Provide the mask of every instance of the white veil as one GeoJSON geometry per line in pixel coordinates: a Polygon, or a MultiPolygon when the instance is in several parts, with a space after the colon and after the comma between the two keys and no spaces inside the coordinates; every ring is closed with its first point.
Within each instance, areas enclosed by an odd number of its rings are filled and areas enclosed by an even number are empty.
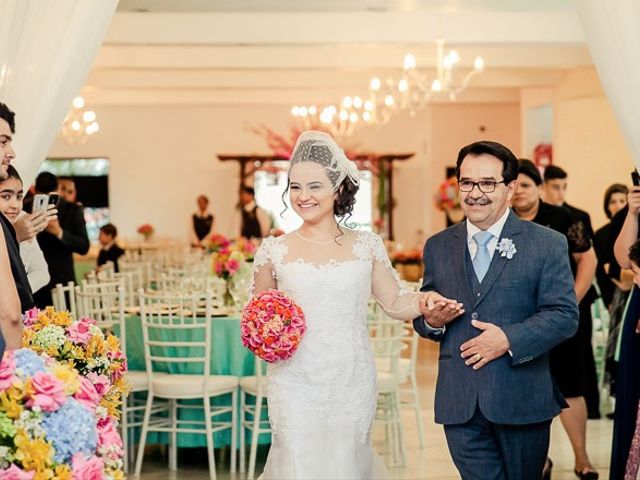
{"type": "Polygon", "coordinates": [[[321,165],[327,170],[327,174],[333,186],[334,191],[338,189],[344,179],[348,177],[353,184],[359,185],[359,172],[356,164],[347,158],[344,152],[330,135],[324,132],[309,130],[300,134],[293,150],[290,161],[292,166],[297,163],[308,161],[317,163],[321,165]]]}

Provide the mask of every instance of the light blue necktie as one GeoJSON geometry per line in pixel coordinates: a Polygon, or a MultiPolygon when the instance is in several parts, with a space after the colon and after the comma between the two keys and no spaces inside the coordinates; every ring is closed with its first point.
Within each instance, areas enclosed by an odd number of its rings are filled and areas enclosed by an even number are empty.
{"type": "Polygon", "coordinates": [[[491,262],[491,258],[488,247],[489,242],[494,238],[493,234],[487,231],[480,231],[473,235],[473,238],[477,246],[477,251],[472,263],[477,277],[481,283],[488,270],[491,262]]]}

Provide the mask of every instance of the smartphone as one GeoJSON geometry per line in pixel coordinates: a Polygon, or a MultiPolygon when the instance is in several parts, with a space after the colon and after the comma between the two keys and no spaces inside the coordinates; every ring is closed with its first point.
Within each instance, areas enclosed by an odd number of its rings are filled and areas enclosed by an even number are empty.
{"type": "Polygon", "coordinates": [[[640,175],[637,170],[633,170],[631,173],[632,182],[634,186],[640,186],[640,175]]]}
{"type": "Polygon", "coordinates": [[[49,193],[48,204],[50,205],[54,205],[57,207],[59,203],[60,197],[58,193],[51,193],[50,195],[49,193]]]}
{"type": "Polygon", "coordinates": [[[38,211],[46,212],[48,208],[49,200],[49,195],[43,194],[36,194],[34,197],[32,210],[34,213],[38,211]]]}

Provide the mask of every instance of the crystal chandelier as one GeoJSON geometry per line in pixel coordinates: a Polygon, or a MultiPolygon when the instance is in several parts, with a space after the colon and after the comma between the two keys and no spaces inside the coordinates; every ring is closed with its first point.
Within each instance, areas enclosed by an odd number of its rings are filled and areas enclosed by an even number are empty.
{"type": "Polygon", "coordinates": [[[91,136],[99,131],[100,127],[97,121],[96,113],[91,110],[85,110],[85,102],[83,98],[79,96],[73,99],[71,110],[68,113],[63,123],[61,130],[63,136],[68,143],[73,145],[84,144],[91,136]]]}

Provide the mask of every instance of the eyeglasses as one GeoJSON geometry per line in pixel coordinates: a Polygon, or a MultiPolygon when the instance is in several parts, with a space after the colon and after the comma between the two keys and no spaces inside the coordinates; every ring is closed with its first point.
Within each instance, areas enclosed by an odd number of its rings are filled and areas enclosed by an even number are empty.
{"type": "Polygon", "coordinates": [[[497,184],[506,183],[504,180],[500,181],[488,180],[484,180],[477,182],[475,182],[468,180],[457,181],[460,192],[471,192],[476,185],[481,193],[494,193],[497,184]]]}

